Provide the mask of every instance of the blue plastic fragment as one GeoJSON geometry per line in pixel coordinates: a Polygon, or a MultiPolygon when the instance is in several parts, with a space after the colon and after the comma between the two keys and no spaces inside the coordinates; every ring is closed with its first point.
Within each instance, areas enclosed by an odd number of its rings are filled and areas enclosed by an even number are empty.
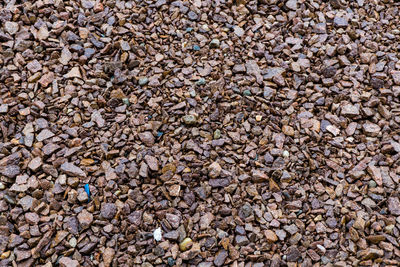
{"type": "Polygon", "coordinates": [[[200,50],[200,46],[196,45],[194,45],[193,48],[194,51],[199,51],[200,50]]]}
{"type": "Polygon", "coordinates": [[[186,32],[190,32],[194,29],[190,27],[189,27],[187,29],[186,27],[186,32]]]}
{"type": "Polygon", "coordinates": [[[90,191],[89,184],[85,184],[84,187],[84,189],[88,196],[89,201],[90,199],[90,195],[91,197],[90,191]]]}
{"type": "Polygon", "coordinates": [[[163,132],[159,131],[157,133],[157,137],[161,137],[163,134],[163,132]]]}

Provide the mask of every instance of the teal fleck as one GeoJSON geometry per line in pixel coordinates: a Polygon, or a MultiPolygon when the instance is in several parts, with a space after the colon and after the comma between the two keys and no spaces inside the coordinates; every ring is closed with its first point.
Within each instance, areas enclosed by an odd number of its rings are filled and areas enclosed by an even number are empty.
{"type": "Polygon", "coordinates": [[[196,45],[194,45],[193,48],[194,51],[199,51],[200,50],[200,46],[196,45]]]}
{"type": "Polygon", "coordinates": [[[200,78],[196,83],[196,85],[202,85],[206,84],[206,80],[204,78],[200,78]]]}
{"type": "Polygon", "coordinates": [[[246,96],[251,96],[251,91],[250,90],[246,90],[242,93],[246,96]]]}
{"type": "Polygon", "coordinates": [[[129,106],[130,104],[129,99],[127,98],[123,98],[122,100],[125,105],[129,106]]]}

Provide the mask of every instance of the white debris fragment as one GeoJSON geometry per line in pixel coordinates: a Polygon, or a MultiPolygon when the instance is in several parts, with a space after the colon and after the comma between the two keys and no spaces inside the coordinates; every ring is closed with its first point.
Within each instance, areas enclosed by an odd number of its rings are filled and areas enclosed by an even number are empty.
{"type": "Polygon", "coordinates": [[[162,233],[161,228],[157,228],[157,230],[156,228],[153,234],[155,240],[157,241],[161,241],[162,237],[162,233]]]}

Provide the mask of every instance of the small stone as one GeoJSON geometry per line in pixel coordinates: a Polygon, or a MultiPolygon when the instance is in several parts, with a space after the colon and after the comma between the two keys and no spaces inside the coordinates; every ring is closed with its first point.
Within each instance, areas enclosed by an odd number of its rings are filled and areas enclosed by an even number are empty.
{"type": "Polygon", "coordinates": [[[37,224],[39,221],[39,217],[36,213],[30,212],[28,213],[26,213],[25,216],[26,221],[30,224],[33,225],[37,224]]]}
{"type": "Polygon", "coordinates": [[[391,73],[393,80],[396,85],[400,85],[400,71],[392,71],[391,73]]]}
{"type": "Polygon", "coordinates": [[[296,246],[292,246],[290,247],[289,247],[286,254],[287,260],[289,262],[294,262],[298,261],[301,257],[301,253],[300,252],[296,246]]]}
{"type": "Polygon", "coordinates": [[[59,59],[59,62],[64,65],[67,65],[72,58],[72,54],[67,47],[64,47],[61,52],[61,55],[59,59]]]}
{"type": "Polygon", "coordinates": [[[0,114],[6,114],[8,111],[8,105],[4,104],[0,104],[0,114]]]}
{"type": "Polygon", "coordinates": [[[74,165],[73,163],[66,162],[62,164],[60,168],[62,172],[63,172],[71,176],[86,177],[86,173],[80,168],[74,165]]]}
{"type": "Polygon", "coordinates": [[[167,213],[166,216],[166,218],[170,225],[175,229],[177,229],[179,227],[181,220],[181,218],[177,215],[171,213],[167,213]]]}
{"type": "Polygon", "coordinates": [[[384,251],[380,249],[370,248],[368,248],[364,250],[359,250],[361,251],[357,252],[357,258],[364,260],[368,260],[383,257],[384,255],[384,251]]]}
{"type": "Polygon", "coordinates": [[[83,188],[79,188],[78,191],[78,193],[77,198],[80,203],[87,203],[87,202],[89,199],[88,195],[83,188]]]}
{"type": "Polygon", "coordinates": [[[37,38],[40,40],[46,40],[49,36],[49,32],[46,25],[45,25],[41,27],[40,27],[37,33],[37,38]]]}
{"type": "Polygon", "coordinates": [[[285,150],[282,152],[282,156],[285,158],[288,158],[290,155],[289,151],[285,150]]]}
{"type": "Polygon", "coordinates": [[[36,157],[30,161],[28,165],[28,169],[29,168],[33,171],[35,172],[41,167],[42,163],[42,159],[40,157],[36,157]]]}
{"type": "Polygon", "coordinates": [[[155,141],[154,137],[152,133],[147,131],[148,132],[145,132],[139,133],[139,137],[142,142],[146,145],[148,146],[152,146],[153,145],[155,141]]]}
{"type": "Polygon", "coordinates": [[[90,226],[93,221],[93,215],[85,209],[78,214],[77,218],[82,229],[86,229],[90,227],[90,226]]]}
{"type": "Polygon", "coordinates": [[[186,115],[182,117],[182,120],[184,124],[189,125],[195,125],[197,122],[197,117],[194,115],[186,115]]]}
{"type": "Polygon", "coordinates": [[[377,185],[382,186],[383,182],[383,180],[380,168],[373,166],[368,166],[367,171],[368,169],[368,172],[372,177],[375,181],[377,185]]]}
{"type": "Polygon", "coordinates": [[[93,10],[95,13],[102,12],[104,9],[104,7],[102,3],[100,2],[96,2],[94,6],[93,10]]]}
{"type": "Polygon", "coordinates": [[[219,48],[220,44],[220,41],[217,39],[213,39],[210,43],[210,48],[219,48]]]}
{"type": "Polygon", "coordinates": [[[290,136],[294,136],[294,131],[293,127],[286,125],[285,124],[282,128],[282,132],[286,135],[290,136]]]}
{"type": "Polygon", "coordinates": [[[371,235],[366,237],[367,241],[372,242],[370,243],[376,244],[382,241],[385,241],[386,239],[387,238],[383,235],[371,235]]]}
{"type": "Polygon", "coordinates": [[[193,21],[197,20],[198,18],[198,14],[197,14],[193,11],[189,11],[188,14],[188,18],[193,21]]]}
{"type": "Polygon", "coordinates": [[[72,260],[71,258],[67,257],[61,257],[59,261],[60,267],[79,267],[80,265],[78,261],[76,260],[72,260]]]}
{"type": "Polygon", "coordinates": [[[345,104],[347,105],[342,106],[341,114],[344,116],[351,117],[358,116],[360,114],[358,106],[350,104],[345,104]]]}
{"type": "Polygon", "coordinates": [[[344,28],[348,26],[348,19],[343,17],[335,16],[334,20],[333,22],[334,26],[338,27],[342,27],[344,28]]]}
{"type": "Polygon", "coordinates": [[[210,224],[214,219],[214,215],[210,212],[207,213],[202,216],[201,216],[199,224],[200,226],[200,230],[205,230],[209,228],[210,224]]]}
{"type": "Polygon", "coordinates": [[[274,242],[278,241],[278,238],[276,234],[271,230],[266,230],[264,233],[265,236],[267,241],[270,243],[274,243],[274,242]]]}
{"type": "Polygon", "coordinates": [[[6,21],[4,25],[4,27],[5,31],[12,35],[13,35],[18,32],[19,28],[19,27],[18,23],[14,22],[6,21]]]}
{"type": "Polygon", "coordinates": [[[112,248],[107,247],[104,251],[102,255],[103,257],[104,266],[106,267],[110,267],[112,262],[115,255],[115,250],[112,248]]]}
{"type": "Polygon", "coordinates": [[[131,48],[128,42],[127,42],[123,40],[119,42],[121,50],[125,51],[129,51],[131,48]]]}
{"type": "Polygon", "coordinates": [[[50,130],[47,129],[45,129],[41,131],[36,137],[37,141],[41,142],[45,140],[54,136],[54,132],[53,134],[50,130]]]}
{"type": "Polygon", "coordinates": [[[376,188],[377,184],[374,180],[370,180],[369,183],[369,187],[372,188],[376,188]]]}
{"type": "Polygon", "coordinates": [[[79,68],[80,67],[73,67],[68,73],[63,76],[68,79],[73,78],[82,78],[79,68]]]}
{"type": "Polygon", "coordinates": [[[45,88],[50,84],[53,82],[55,77],[53,72],[48,72],[50,73],[47,73],[40,78],[39,83],[43,88],[45,88]]]}
{"type": "MultiPolygon", "coordinates": [[[[16,257],[16,261],[19,262],[27,259],[31,257],[31,252],[30,250],[26,250],[14,249],[14,253],[16,257]]],[[[19,266],[21,266],[20,263],[19,266]]]]}
{"type": "Polygon", "coordinates": [[[245,31],[243,30],[244,29],[238,26],[234,26],[234,31],[235,35],[239,36],[237,37],[242,37],[244,35],[245,31]]]}
{"type": "Polygon", "coordinates": [[[148,155],[146,155],[144,159],[145,159],[146,162],[150,169],[150,170],[154,171],[158,171],[159,169],[158,161],[155,157],[148,155]]]}
{"type": "Polygon", "coordinates": [[[202,85],[206,84],[206,80],[204,78],[200,78],[197,82],[196,80],[196,85],[202,85]]]}
{"type": "Polygon", "coordinates": [[[367,122],[363,124],[363,129],[366,134],[373,137],[377,136],[380,133],[381,129],[378,125],[370,122],[367,122]]]}
{"type": "Polygon", "coordinates": [[[335,136],[339,135],[340,133],[340,128],[339,130],[336,126],[332,125],[328,125],[327,127],[326,125],[326,130],[333,134],[335,136]]]}
{"type": "Polygon", "coordinates": [[[35,73],[41,70],[42,70],[42,66],[35,58],[34,60],[30,62],[27,64],[27,68],[30,72],[35,73]]]}
{"type": "Polygon", "coordinates": [[[218,162],[213,162],[208,168],[208,173],[211,178],[217,178],[220,174],[222,170],[222,168],[218,162]]]}
{"type": "Polygon", "coordinates": [[[106,219],[110,220],[113,219],[117,211],[117,208],[115,204],[113,203],[103,203],[101,207],[101,211],[100,213],[103,218],[106,219]]]}
{"type": "Polygon", "coordinates": [[[140,78],[139,78],[138,82],[140,86],[142,86],[146,85],[149,81],[150,80],[146,77],[142,77],[140,78]]]}
{"type": "Polygon", "coordinates": [[[183,252],[188,250],[192,247],[193,243],[192,239],[188,237],[184,239],[179,245],[180,250],[183,252]]]}
{"type": "Polygon", "coordinates": [[[249,241],[247,237],[246,236],[238,235],[235,237],[235,241],[237,245],[242,246],[246,246],[248,243],[249,245],[249,241]]]}
{"type": "Polygon", "coordinates": [[[296,11],[298,7],[297,6],[297,0],[290,0],[286,2],[285,6],[289,9],[295,11],[296,11]]]}
{"type": "Polygon", "coordinates": [[[226,250],[222,250],[220,251],[219,251],[217,255],[215,257],[213,263],[214,261],[214,265],[220,267],[218,266],[223,266],[228,256],[228,252],[226,250]]]}
{"type": "Polygon", "coordinates": [[[388,209],[390,213],[391,214],[395,216],[400,216],[400,202],[398,197],[389,197],[387,202],[388,204],[388,209]]]}
{"type": "Polygon", "coordinates": [[[232,72],[236,74],[237,73],[245,73],[246,71],[245,65],[243,64],[238,64],[234,65],[234,66],[232,70],[232,72]]]}
{"type": "Polygon", "coordinates": [[[222,138],[221,137],[221,131],[218,129],[217,128],[214,132],[213,138],[216,139],[222,138]]]}
{"type": "Polygon", "coordinates": [[[95,5],[95,1],[87,0],[81,0],[81,6],[84,8],[88,9],[92,9],[94,6],[95,5]]]}

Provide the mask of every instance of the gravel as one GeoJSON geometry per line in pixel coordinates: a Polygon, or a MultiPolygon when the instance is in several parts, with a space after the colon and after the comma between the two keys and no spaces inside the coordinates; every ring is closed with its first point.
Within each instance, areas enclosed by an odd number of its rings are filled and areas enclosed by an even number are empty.
{"type": "Polygon", "coordinates": [[[400,262],[399,243],[400,202],[399,197],[400,167],[400,72],[398,36],[399,7],[395,1],[331,1],[267,0],[116,1],[72,0],[12,1],[0,1],[0,266],[255,266],[396,266],[400,262]]]}

